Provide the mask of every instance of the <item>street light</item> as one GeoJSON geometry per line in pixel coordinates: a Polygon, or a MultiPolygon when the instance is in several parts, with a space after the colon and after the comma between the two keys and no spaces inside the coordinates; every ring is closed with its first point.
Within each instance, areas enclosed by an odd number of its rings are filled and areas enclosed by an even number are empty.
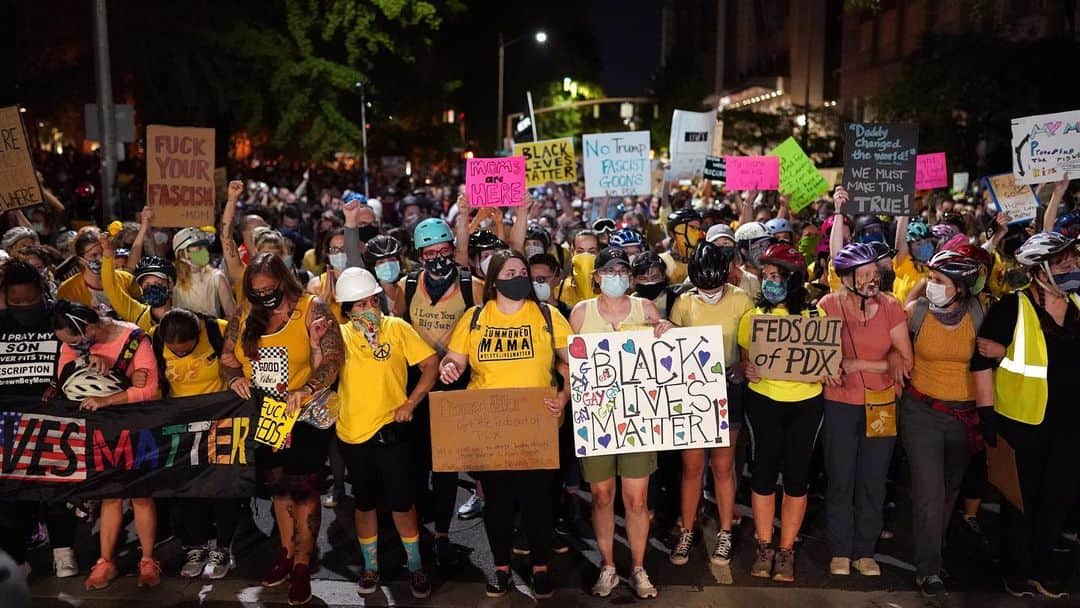
{"type": "Polygon", "coordinates": [[[370,104],[366,102],[366,97],[363,83],[358,81],[354,85],[360,91],[361,99],[362,142],[363,162],[363,176],[364,194],[365,198],[369,198],[368,158],[367,149],[367,132],[366,109],[370,104]]]}
{"type": "MultiPolygon", "coordinates": [[[[506,48],[521,40],[523,36],[506,41],[500,31],[498,38],[498,81],[496,134],[497,142],[495,150],[499,150],[502,146],[502,129],[504,97],[504,73],[505,51],[506,48]]],[[[537,31],[534,35],[535,41],[539,44],[545,44],[548,38],[545,31],[537,31]]]]}

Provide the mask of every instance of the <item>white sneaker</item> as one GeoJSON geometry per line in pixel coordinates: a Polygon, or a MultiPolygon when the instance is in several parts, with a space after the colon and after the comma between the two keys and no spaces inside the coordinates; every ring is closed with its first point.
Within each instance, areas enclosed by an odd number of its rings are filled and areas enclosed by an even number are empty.
{"type": "Polygon", "coordinates": [[[54,567],[55,573],[58,578],[66,578],[75,576],[79,573],[79,569],[73,549],[69,547],[62,548],[53,548],[54,567]]]}
{"type": "Polygon", "coordinates": [[[852,564],[853,568],[864,576],[870,576],[875,577],[881,575],[880,565],[871,557],[865,557],[855,560],[852,564]]]}
{"type": "Polygon", "coordinates": [[[208,559],[203,571],[204,575],[210,579],[219,579],[224,578],[233,566],[229,550],[222,550],[214,548],[208,551],[208,559]]]}
{"type": "Polygon", "coordinates": [[[592,595],[600,597],[608,597],[614,589],[618,586],[620,581],[614,566],[604,566],[601,570],[598,578],[592,589],[592,595]]]}
{"type": "Polygon", "coordinates": [[[851,561],[849,557],[833,557],[830,562],[830,574],[844,576],[850,575],[851,561]]]}
{"type": "Polygon", "coordinates": [[[630,584],[636,596],[640,599],[656,598],[659,592],[651,582],[644,568],[639,567],[634,569],[630,578],[630,584]]]}
{"type": "Polygon", "coordinates": [[[208,549],[204,546],[186,547],[186,560],[182,567],[180,574],[182,578],[195,578],[201,576],[208,559],[208,549]]]}
{"type": "Polygon", "coordinates": [[[484,500],[479,494],[474,491],[467,500],[467,501],[460,506],[457,511],[457,516],[461,519],[466,520],[475,518],[483,513],[484,505],[484,500]]]}

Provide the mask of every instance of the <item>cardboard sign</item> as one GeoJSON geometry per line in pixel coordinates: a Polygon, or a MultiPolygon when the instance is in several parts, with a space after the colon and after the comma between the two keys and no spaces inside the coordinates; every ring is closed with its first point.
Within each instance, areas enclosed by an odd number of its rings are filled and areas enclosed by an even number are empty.
{"type": "Polygon", "coordinates": [[[916,190],[926,190],[946,187],[948,183],[948,176],[946,164],[946,154],[942,153],[921,154],[916,156],[916,190]]]}
{"type": "Polygon", "coordinates": [[[526,177],[525,158],[520,156],[496,158],[478,158],[466,159],[466,190],[470,206],[474,207],[519,206],[523,204],[526,191],[526,177]]]}
{"type": "Polygon", "coordinates": [[[713,156],[711,155],[706,157],[703,172],[703,177],[711,180],[722,181],[726,181],[726,166],[724,157],[720,156],[713,156]]]}
{"type": "Polygon", "coordinates": [[[272,447],[276,451],[284,447],[287,439],[300,413],[299,409],[291,415],[286,414],[286,402],[275,399],[271,396],[265,394],[262,400],[254,437],[255,441],[272,447]]]}
{"type": "Polygon", "coordinates": [[[571,408],[576,454],[581,456],[729,446],[729,426],[722,330],[718,325],[668,330],[661,338],[654,338],[652,330],[630,331],[576,335],[570,338],[571,408]]]}
{"type": "Polygon", "coordinates": [[[147,205],[153,208],[153,225],[157,227],[197,227],[215,224],[215,132],[212,128],[178,127],[148,124],[146,137],[147,205]]]}
{"type": "Polygon", "coordinates": [[[842,319],[827,317],[806,317],[799,315],[758,315],[751,318],[751,338],[750,361],[756,366],[760,377],[769,379],[817,382],[824,376],[839,377],[841,373],[842,356],[841,333],[842,319]]]}
{"type": "Polygon", "coordinates": [[[526,185],[530,188],[544,185],[549,182],[560,184],[577,182],[577,175],[573,139],[569,137],[557,139],[514,144],[513,155],[525,157],[526,185]]]}
{"type": "Polygon", "coordinates": [[[44,199],[42,189],[33,166],[30,147],[22,121],[18,106],[0,108],[0,212],[5,212],[42,203],[44,199]]]}
{"type": "Polygon", "coordinates": [[[970,182],[970,174],[967,172],[959,172],[953,173],[952,180],[952,191],[957,192],[966,192],[967,189],[970,182]]]}
{"type": "Polygon", "coordinates": [[[1015,451],[999,433],[995,447],[986,445],[986,454],[988,474],[988,481],[998,489],[1006,499],[1010,503],[1022,513],[1024,509],[1022,494],[1019,482],[1015,451]]]}
{"type": "Polygon", "coordinates": [[[483,390],[437,391],[429,393],[433,471],[442,472],[547,469],[558,469],[558,419],[545,407],[544,398],[556,395],[553,388],[520,388],[483,390]]]}
{"type": "Polygon", "coordinates": [[[1008,213],[1012,219],[1011,223],[1019,223],[1036,218],[1039,200],[1033,186],[1017,183],[1014,174],[1008,173],[984,177],[984,182],[998,210],[1008,213]]]}
{"type": "Polygon", "coordinates": [[[703,112],[694,112],[674,109],[671,126],[669,144],[671,179],[690,179],[702,175],[705,157],[711,153],[713,132],[717,123],[715,111],[703,112]]]}
{"type": "Polygon", "coordinates": [[[729,190],[775,190],[779,187],[780,159],[775,156],[726,156],[725,161],[727,176],[726,185],[729,190]]]}
{"type": "Polygon", "coordinates": [[[651,194],[649,153],[650,149],[650,133],[646,131],[593,134],[583,135],[583,148],[586,198],[593,198],[607,196],[627,196],[651,194]]]}
{"type": "Polygon", "coordinates": [[[1075,111],[1018,118],[1011,120],[1013,157],[1013,174],[1018,184],[1034,184],[1054,182],[1067,177],[1071,179],[1080,178],[1080,109],[1075,111]]]}
{"type": "Polygon", "coordinates": [[[793,137],[788,138],[768,154],[780,158],[779,190],[790,198],[789,204],[792,211],[797,213],[815,201],[820,196],[829,190],[830,185],[818,170],[793,137]]]}
{"type": "Polygon", "coordinates": [[[852,215],[864,214],[909,216],[913,214],[918,133],[918,127],[910,124],[890,123],[849,123],[845,129],[844,186],[851,198],[842,209],[844,213],[852,215]]]}

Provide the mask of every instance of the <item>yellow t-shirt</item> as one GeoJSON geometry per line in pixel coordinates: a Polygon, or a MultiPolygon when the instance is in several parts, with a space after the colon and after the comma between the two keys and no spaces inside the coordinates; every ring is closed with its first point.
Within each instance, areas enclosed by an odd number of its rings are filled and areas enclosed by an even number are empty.
{"type": "Polygon", "coordinates": [[[316,253],[314,249],[308,249],[302,257],[301,267],[313,275],[317,276],[323,274],[326,268],[326,264],[318,264],[316,257],[316,253]]]}
{"type": "MultiPolygon", "coordinates": [[[[405,302],[405,306],[410,308],[409,312],[411,323],[423,339],[441,355],[445,352],[448,342],[456,324],[466,311],[465,302],[460,290],[460,278],[455,278],[454,283],[434,306],[424,284],[423,271],[417,278],[416,290],[411,302],[405,302]]],[[[482,303],[484,285],[483,281],[474,276],[471,279],[474,303],[482,303]]],[[[407,277],[403,277],[398,283],[403,298],[406,291],[407,277]]]]}
{"type": "Polygon", "coordinates": [[[669,251],[663,253],[659,256],[664,262],[666,266],[666,273],[669,284],[676,285],[681,283],[688,277],[688,269],[686,263],[675,260],[672,253],[669,251]]]}
{"type": "MultiPolygon", "coordinates": [[[[108,303],[108,298],[104,290],[91,291],[85,282],[81,272],[63,281],[57,289],[57,299],[80,303],[94,308],[100,312],[106,308],[111,310],[112,308],[108,303]]],[[[133,298],[141,297],[141,290],[131,274],[123,270],[115,270],[115,278],[117,285],[133,298]]]]}
{"type": "MultiPolygon", "coordinates": [[[[763,379],[756,382],[749,383],[749,388],[755,392],[778,402],[797,402],[812,398],[823,393],[822,383],[813,383],[785,380],[763,379]]],[[[755,308],[744,315],[740,321],[738,332],[738,340],[739,346],[750,351],[750,331],[753,317],[761,315],[785,316],[789,314],[783,305],[774,307],[771,311],[767,312],[760,308],[755,308]]],[[[818,316],[826,316],[823,309],[817,306],[818,316]]],[[[804,311],[802,316],[809,316],[808,311],[804,311]]]]}
{"type": "Polygon", "coordinates": [[[346,359],[341,371],[338,391],[340,396],[341,410],[336,424],[337,436],[346,443],[357,444],[367,441],[384,425],[393,421],[394,411],[405,402],[408,366],[417,364],[435,353],[411,325],[397,317],[383,316],[379,328],[379,349],[373,349],[365,336],[350,323],[341,324],[341,331],[346,353],[346,359]]]}
{"type": "Polygon", "coordinates": [[[916,267],[912,257],[908,254],[902,263],[897,263],[894,258],[894,269],[896,276],[893,286],[892,292],[902,304],[906,301],[907,297],[912,289],[923,279],[927,278],[929,273],[925,268],[921,270],[916,267]]]}
{"type": "MultiPolygon", "coordinates": [[[[197,345],[193,351],[184,357],[177,357],[167,346],[161,350],[165,363],[165,377],[169,382],[170,397],[181,397],[208,394],[226,390],[227,386],[220,372],[220,360],[209,341],[205,324],[201,328],[197,345]]],[[[216,319],[207,322],[217,323],[220,335],[224,336],[227,324],[224,320],[216,319]]],[[[153,329],[157,329],[156,324],[153,329]]]]}
{"type": "Polygon", "coordinates": [[[729,367],[738,362],[739,358],[737,339],[741,318],[754,307],[748,293],[737,287],[727,284],[724,296],[715,304],[704,303],[697,294],[696,289],[684,293],[679,296],[672,308],[670,322],[683,327],[714,325],[721,326],[724,346],[725,365],[729,367]]]}
{"type": "MultiPolygon", "coordinates": [[[[257,350],[258,358],[253,361],[246,356],[241,340],[236,342],[234,354],[242,365],[244,376],[251,379],[252,384],[279,399],[284,399],[290,391],[298,390],[306,384],[313,371],[310,341],[307,325],[307,313],[315,297],[309,294],[303,294],[299,299],[287,323],[275,332],[263,335],[259,340],[257,350]]],[[[241,314],[240,326],[243,333],[250,310],[241,314]]],[[[328,331],[335,331],[332,326],[328,331]]]]}
{"type": "Polygon", "coordinates": [[[551,386],[553,381],[552,372],[555,359],[552,342],[554,336],[554,349],[566,348],[571,329],[567,321],[555,307],[549,306],[553,333],[549,335],[544,317],[536,303],[527,300],[519,311],[511,315],[506,315],[499,311],[495,301],[489,301],[482,307],[475,330],[470,330],[475,307],[466,311],[457,323],[449,340],[448,350],[468,356],[471,372],[468,389],[517,388],[534,388],[551,386]]]}

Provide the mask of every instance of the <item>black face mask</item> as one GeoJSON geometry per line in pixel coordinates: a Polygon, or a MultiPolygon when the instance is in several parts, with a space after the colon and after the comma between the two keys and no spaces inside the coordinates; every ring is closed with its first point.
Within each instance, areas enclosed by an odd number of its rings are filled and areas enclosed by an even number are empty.
{"type": "Polygon", "coordinates": [[[284,292],[282,288],[278,288],[269,293],[260,295],[253,295],[252,299],[252,303],[266,309],[271,310],[280,305],[284,297],[284,292]]]}
{"type": "Polygon", "coordinates": [[[525,276],[519,276],[509,279],[496,279],[495,284],[496,290],[502,295],[510,300],[519,301],[525,299],[529,294],[532,286],[529,277],[525,276]]]}
{"type": "Polygon", "coordinates": [[[358,226],[357,231],[358,237],[360,241],[365,243],[379,234],[379,229],[376,225],[358,226]]]}
{"type": "Polygon", "coordinates": [[[28,306],[9,306],[8,310],[11,317],[17,324],[29,328],[41,326],[47,320],[49,313],[49,308],[42,303],[28,306]]]}
{"type": "Polygon", "coordinates": [[[663,292],[666,287],[666,283],[662,281],[661,282],[645,284],[639,283],[635,288],[636,295],[648,300],[654,300],[663,292]]]}
{"type": "Polygon", "coordinates": [[[456,266],[453,260],[450,256],[441,256],[424,262],[424,266],[427,275],[436,280],[446,280],[451,277],[456,266]]]}

